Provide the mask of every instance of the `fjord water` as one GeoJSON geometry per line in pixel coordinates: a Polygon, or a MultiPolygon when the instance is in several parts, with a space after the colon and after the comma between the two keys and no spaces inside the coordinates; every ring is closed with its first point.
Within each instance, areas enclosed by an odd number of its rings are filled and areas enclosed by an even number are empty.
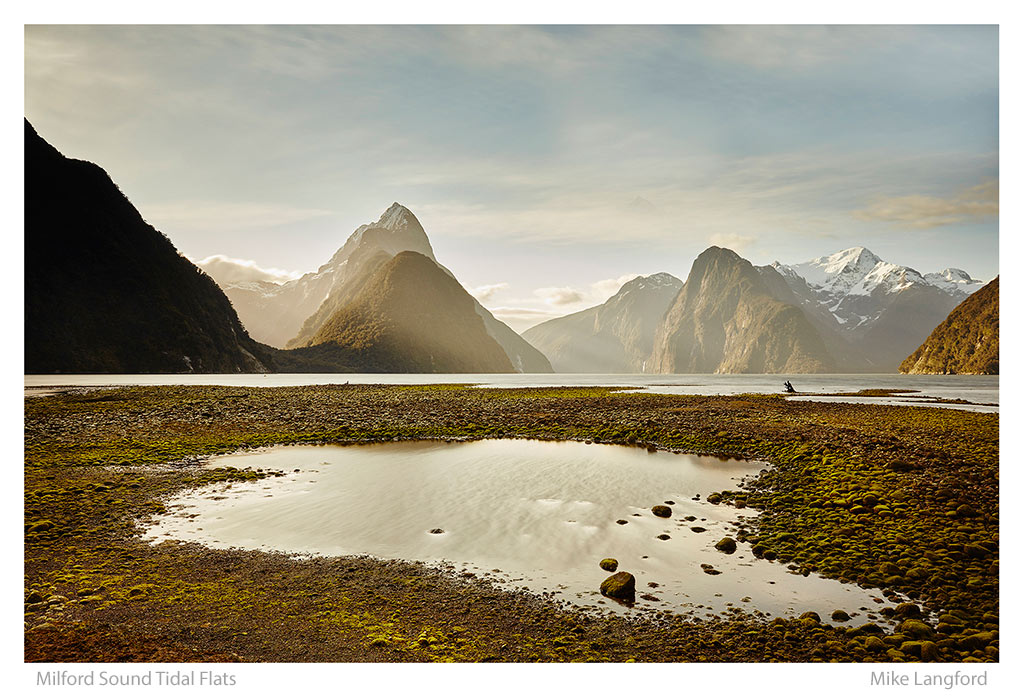
{"type": "Polygon", "coordinates": [[[862,624],[881,594],[831,580],[795,574],[781,563],[757,559],[743,542],[731,556],[716,550],[714,544],[734,531],[748,511],[706,502],[708,493],[736,487],[741,479],[767,466],[763,463],[656,452],[622,446],[518,440],[483,440],[472,442],[419,441],[359,446],[289,446],[211,458],[206,466],[280,470],[286,475],[240,484],[218,484],[183,494],[169,503],[169,512],[150,525],[146,534],[154,543],[168,539],[195,541],[214,548],[238,547],[315,555],[362,555],[446,565],[487,578],[503,588],[525,588],[579,605],[623,610],[597,592],[607,573],[598,566],[603,558],[612,557],[637,578],[637,592],[657,599],[637,599],[637,608],[707,615],[734,607],[775,616],[814,610],[825,619],[837,607],[855,615],[850,624],[862,624]],[[671,518],[654,517],[651,506],[673,501],[671,518]],[[702,564],[713,566],[719,575],[705,574],[702,564]]]}
{"type": "Polygon", "coordinates": [[[650,393],[711,395],[749,393],[778,394],[788,378],[799,392],[810,394],[829,394],[854,392],[866,389],[905,389],[911,392],[903,396],[887,397],[844,397],[817,399],[813,396],[800,396],[800,400],[830,400],[863,403],[881,403],[905,405],[944,405],[920,402],[917,398],[926,396],[950,400],[966,400],[978,404],[996,404],[992,406],[968,406],[951,403],[949,407],[969,410],[998,411],[1000,377],[971,375],[826,374],[793,375],[715,374],[675,375],[639,374],[268,374],[98,375],[24,375],[25,395],[48,393],[55,387],[67,388],[174,385],[193,386],[249,386],[274,387],[340,384],[468,384],[500,388],[570,386],[605,386],[626,387],[650,393]]]}

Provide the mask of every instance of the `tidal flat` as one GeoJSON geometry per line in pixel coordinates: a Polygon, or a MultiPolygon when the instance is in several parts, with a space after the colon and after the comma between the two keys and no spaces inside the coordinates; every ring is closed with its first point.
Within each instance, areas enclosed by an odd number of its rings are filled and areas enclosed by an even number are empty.
{"type": "Polygon", "coordinates": [[[617,393],[610,387],[487,389],[456,386],[130,387],[25,398],[25,660],[45,661],[998,661],[998,415],[950,409],[796,401],[766,395],[700,396],[617,393]],[[277,445],[345,445],[412,440],[477,440],[487,438],[584,441],[766,462],[772,467],[734,489],[702,495],[702,507],[740,508],[748,514],[735,538],[759,560],[880,591],[880,620],[854,626],[818,613],[771,618],[734,607],[700,619],[659,609],[640,615],[599,614],[535,593],[505,589],[465,572],[448,572],[415,562],[358,556],[300,557],[265,551],[208,548],[179,540],[150,545],[141,534],[182,491],[206,485],[279,479],[283,472],[232,467],[206,468],[203,457],[277,445]]]}

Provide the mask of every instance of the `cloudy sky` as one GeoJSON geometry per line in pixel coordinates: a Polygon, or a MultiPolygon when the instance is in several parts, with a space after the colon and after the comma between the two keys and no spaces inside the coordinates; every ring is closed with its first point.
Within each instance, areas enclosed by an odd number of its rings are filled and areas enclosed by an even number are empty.
{"type": "Polygon", "coordinates": [[[439,261],[499,316],[518,329],[602,301],[630,276],[665,271],[684,279],[694,257],[711,244],[732,248],[756,264],[803,261],[860,244],[887,260],[928,272],[955,265],[986,281],[998,273],[998,30],[994,27],[770,27],[332,27],[28,26],[25,33],[25,112],[40,134],[66,155],[100,163],[145,216],[193,260],[242,261],[252,276],[279,279],[318,268],[358,225],[375,220],[395,200],[409,207],[425,226],[439,261]]]}

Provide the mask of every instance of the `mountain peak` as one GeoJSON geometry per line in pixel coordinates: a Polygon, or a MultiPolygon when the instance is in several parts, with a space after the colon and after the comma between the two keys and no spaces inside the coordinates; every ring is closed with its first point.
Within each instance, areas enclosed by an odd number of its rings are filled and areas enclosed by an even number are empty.
{"type": "Polygon", "coordinates": [[[716,259],[723,258],[733,260],[741,260],[742,258],[735,252],[730,249],[711,245],[698,256],[698,260],[711,258],[716,259]]]}
{"type": "Polygon", "coordinates": [[[608,301],[620,299],[633,292],[642,291],[651,291],[663,288],[670,288],[677,291],[683,285],[682,281],[670,274],[662,272],[646,276],[638,276],[624,283],[619,289],[608,301]]]}
{"type": "Polygon", "coordinates": [[[381,216],[376,223],[370,226],[376,228],[381,228],[394,231],[406,225],[410,220],[416,221],[415,217],[410,210],[395,201],[381,216]]]}
{"type": "Polygon", "coordinates": [[[861,246],[856,246],[838,252],[831,255],[822,257],[812,261],[824,267],[826,272],[834,274],[846,270],[870,270],[882,260],[866,248],[861,246]]]}

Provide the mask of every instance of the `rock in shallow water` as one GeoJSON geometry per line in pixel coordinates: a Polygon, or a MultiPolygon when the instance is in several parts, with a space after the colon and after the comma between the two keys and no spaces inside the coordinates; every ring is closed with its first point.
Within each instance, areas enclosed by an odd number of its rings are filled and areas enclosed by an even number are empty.
{"type": "Polygon", "coordinates": [[[736,541],[730,537],[723,537],[715,546],[715,548],[720,551],[727,554],[731,554],[735,552],[737,548],[736,541]]]}
{"type": "Polygon", "coordinates": [[[635,579],[633,575],[628,572],[623,571],[612,575],[604,580],[600,586],[600,591],[602,595],[621,600],[632,601],[635,597],[635,579]]]}
{"type": "Polygon", "coordinates": [[[599,566],[603,569],[610,572],[615,572],[618,567],[618,561],[613,558],[605,558],[600,561],[599,566]]]}
{"type": "Polygon", "coordinates": [[[656,516],[664,518],[669,518],[672,514],[672,509],[665,505],[657,505],[652,508],[652,513],[656,516]]]}

